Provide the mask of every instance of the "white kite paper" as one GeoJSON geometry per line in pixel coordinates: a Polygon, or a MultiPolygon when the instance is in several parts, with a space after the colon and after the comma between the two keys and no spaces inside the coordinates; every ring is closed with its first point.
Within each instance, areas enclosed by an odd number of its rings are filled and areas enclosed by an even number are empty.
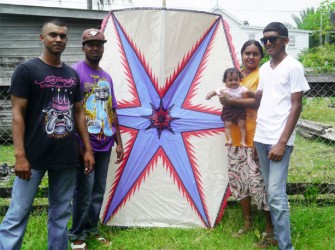
{"type": "Polygon", "coordinates": [[[125,154],[124,160],[118,165],[114,164],[116,157],[114,153],[111,160],[104,202],[101,214],[102,222],[113,226],[164,227],[201,227],[212,228],[221,220],[230,192],[228,187],[227,156],[225,142],[224,125],[220,117],[222,107],[218,99],[205,100],[206,92],[221,86],[224,70],[229,67],[238,67],[227,24],[220,15],[209,13],[181,10],[157,9],[129,9],[110,12],[103,22],[102,27],[107,40],[101,66],[112,75],[118,106],[117,110],[125,154]]]}

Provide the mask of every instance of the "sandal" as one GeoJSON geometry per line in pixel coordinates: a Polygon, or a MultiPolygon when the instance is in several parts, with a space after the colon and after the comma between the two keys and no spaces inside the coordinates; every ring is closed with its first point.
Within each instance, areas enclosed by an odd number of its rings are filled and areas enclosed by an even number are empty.
{"type": "Polygon", "coordinates": [[[101,242],[106,245],[111,245],[111,241],[107,240],[103,237],[98,234],[94,236],[96,237],[95,238],[96,240],[101,242]]]}
{"type": "Polygon", "coordinates": [[[85,242],[83,242],[83,243],[79,245],[77,244],[71,243],[71,249],[72,249],[75,250],[73,249],[82,250],[87,250],[89,249],[85,246],[87,246],[85,242]]]}

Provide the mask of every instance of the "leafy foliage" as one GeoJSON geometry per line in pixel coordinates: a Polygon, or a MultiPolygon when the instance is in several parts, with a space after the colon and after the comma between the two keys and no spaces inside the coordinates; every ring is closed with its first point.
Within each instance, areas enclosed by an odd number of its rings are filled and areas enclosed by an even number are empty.
{"type": "Polygon", "coordinates": [[[307,9],[300,11],[300,17],[295,15],[294,13],[292,16],[292,18],[296,24],[298,29],[304,29],[305,22],[308,17],[315,14],[315,11],[313,7],[309,8],[305,8],[307,9]]]}
{"type": "Polygon", "coordinates": [[[311,48],[299,54],[298,59],[304,66],[307,69],[309,69],[310,73],[317,74],[321,73],[324,74],[328,74],[335,73],[335,44],[324,44],[323,46],[319,46],[317,47],[311,48]]]}
{"type": "Polygon", "coordinates": [[[260,62],[260,65],[262,65],[266,62],[270,60],[270,56],[266,53],[266,50],[264,50],[264,56],[260,62]]]}
{"type": "Polygon", "coordinates": [[[310,38],[310,47],[315,47],[327,43],[335,43],[334,27],[330,19],[330,13],[335,10],[335,1],[325,0],[320,5],[315,11],[314,8],[308,8],[300,12],[300,17],[292,14],[292,17],[296,24],[298,29],[309,30],[313,31],[310,38]]]}

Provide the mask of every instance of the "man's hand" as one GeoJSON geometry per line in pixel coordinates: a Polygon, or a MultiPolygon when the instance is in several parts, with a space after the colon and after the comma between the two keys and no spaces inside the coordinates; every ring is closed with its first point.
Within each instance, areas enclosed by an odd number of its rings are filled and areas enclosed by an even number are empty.
{"type": "Polygon", "coordinates": [[[283,156],[285,152],[286,146],[286,144],[282,143],[278,143],[274,145],[273,145],[269,152],[268,156],[269,160],[275,161],[276,162],[281,161],[283,156]]]}
{"type": "Polygon", "coordinates": [[[117,145],[116,147],[117,161],[115,161],[115,164],[119,164],[122,160],[124,156],[124,151],[122,145],[117,145]]]}
{"type": "Polygon", "coordinates": [[[255,98],[258,102],[259,103],[260,103],[263,93],[263,91],[261,90],[256,90],[258,91],[254,92],[255,98]]]}
{"type": "Polygon", "coordinates": [[[83,152],[84,169],[84,173],[87,174],[91,173],[93,170],[95,163],[95,161],[93,153],[91,150],[85,150],[84,154],[83,152]]]}
{"type": "Polygon", "coordinates": [[[29,162],[26,157],[18,157],[20,158],[16,158],[16,161],[14,166],[15,174],[15,175],[24,180],[30,180],[30,179],[32,176],[31,167],[29,162]]]}

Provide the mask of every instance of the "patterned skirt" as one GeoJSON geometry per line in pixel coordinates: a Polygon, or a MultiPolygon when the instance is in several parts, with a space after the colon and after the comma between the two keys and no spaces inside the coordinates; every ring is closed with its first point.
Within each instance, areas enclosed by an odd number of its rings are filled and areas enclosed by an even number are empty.
{"type": "Polygon", "coordinates": [[[256,204],[259,209],[269,210],[264,184],[261,173],[259,163],[254,160],[252,153],[252,148],[229,146],[228,149],[228,172],[230,189],[233,197],[238,200],[240,200],[250,196],[254,199],[256,204]]]}

